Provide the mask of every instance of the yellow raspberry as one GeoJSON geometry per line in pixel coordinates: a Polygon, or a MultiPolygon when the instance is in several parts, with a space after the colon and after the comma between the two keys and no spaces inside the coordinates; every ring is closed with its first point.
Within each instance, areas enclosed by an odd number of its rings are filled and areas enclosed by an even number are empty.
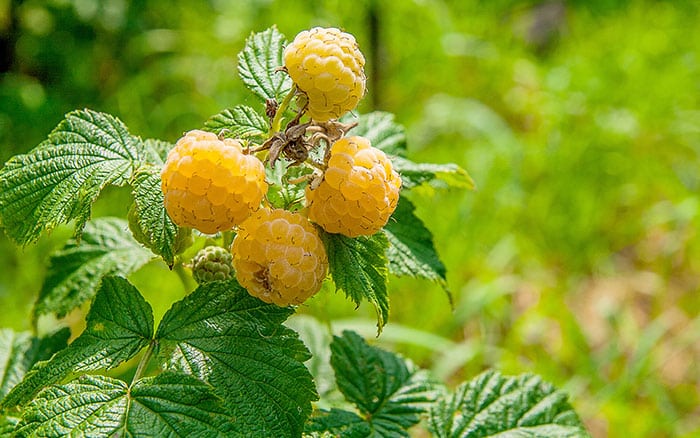
{"type": "Polygon", "coordinates": [[[328,165],[321,182],[314,190],[307,185],[306,196],[309,218],[330,233],[338,233],[350,237],[374,234],[386,224],[397,206],[401,184],[401,179],[384,152],[371,146],[370,141],[364,137],[355,136],[343,138],[335,142],[331,147],[328,165]]]}
{"type": "Polygon", "coordinates": [[[298,34],[292,43],[284,49],[284,64],[291,78],[298,88],[306,94],[308,99],[308,112],[312,119],[318,122],[323,122],[340,117],[343,114],[356,108],[365,91],[364,57],[352,35],[335,28],[324,28],[316,27],[298,34]]]}
{"type": "Polygon", "coordinates": [[[267,190],[264,167],[260,160],[251,155],[244,154],[238,141],[231,139],[220,140],[215,134],[194,129],[180,139],[170,152],[161,174],[161,186],[164,196],[166,210],[173,221],[178,225],[194,228],[204,233],[211,234],[230,229],[239,224],[259,208],[260,203],[267,190]]]}
{"type": "Polygon", "coordinates": [[[293,304],[300,304],[319,290],[326,275],[328,264],[325,248],[314,226],[303,215],[280,209],[260,209],[241,224],[232,245],[233,265],[238,281],[252,295],[266,302],[282,306],[293,304]]]}

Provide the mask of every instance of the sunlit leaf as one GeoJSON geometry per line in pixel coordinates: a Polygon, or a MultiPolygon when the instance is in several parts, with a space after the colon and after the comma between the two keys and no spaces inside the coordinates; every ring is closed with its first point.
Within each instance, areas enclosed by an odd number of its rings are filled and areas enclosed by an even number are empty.
{"type": "Polygon", "coordinates": [[[42,391],[27,409],[16,431],[17,437],[44,436],[78,436],[101,437],[131,436],[184,437],[194,436],[209,437],[230,437],[232,420],[228,415],[220,399],[213,394],[212,388],[192,376],[170,373],[164,373],[154,377],[142,378],[130,388],[123,381],[104,376],[85,375],[68,384],[51,386],[42,391]]]}
{"type": "Polygon", "coordinates": [[[87,224],[80,243],[75,239],[69,240],[63,248],[52,255],[47,275],[34,308],[35,316],[49,313],[53,313],[60,317],[94,296],[103,277],[109,275],[117,275],[126,276],[140,268],[152,258],[152,254],[136,242],[129,231],[125,220],[117,218],[99,218],[87,224]]]}
{"type": "Polygon", "coordinates": [[[317,396],[311,376],[303,363],[310,357],[308,351],[295,332],[281,325],[294,310],[265,303],[249,295],[234,279],[228,282],[213,282],[202,285],[180,302],[176,303],[164,316],[156,336],[159,346],[158,357],[164,367],[193,375],[209,383],[226,402],[236,420],[235,431],[248,436],[264,437],[299,436],[304,423],[311,411],[311,403],[317,396]]]}
{"type": "Polygon", "coordinates": [[[168,153],[173,147],[171,143],[157,139],[148,139],[141,142],[141,153],[143,157],[143,162],[147,164],[156,165],[161,165],[165,163],[168,153]]]}
{"type": "Polygon", "coordinates": [[[134,210],[138,233],[137,239],[157,255],[161,256],[169,266],[173,266],[175,255],[186,247],[191,233],[191,229],[178,227],[168,215],[164,205],[164,197],[161,188],[160,166],[143,166],[136,173],[132,181],[135,212],[134,210]]]}
{"type": "Polygon", "coordinates": [[[27,244],[36,240],[43,231],[49,231],[59,224],[75,220],[76,235],[79,236],[91,213],[91,206],[103,188],[109,184],[123,185],[128,182],[132,171],[141,160],[139,140],[129,134],[122,122],[110,115],[86,109],[72,112],[50,133],[47,140],[25,155],[18,155],[9,160],[0,171],[0,219],[9,237],[19,244],[27,244]]]}
{"type": "Polygon", "coordinates": [[[262,32],[254,33],[246,40],[245,48],[238,54],[238,72],[243,81],[250,90],[264,100],[271,99],[279,99],[291,89],[292,81],[286,73],[278,70],[283,64],[283,51],[286,44],[285,38],[274,26],[262,32]]]}
{"type": "Polygon", "coordinates": [[[459,386],[453,394],[444,396],[431,408],[428,426],[431,432],[438,438],[465,438],[495,436],[541,437],[589,437],[577,415],[568,402],[566,394],[534,375],[523,375],[515,377],[504,376],[495,371],[488,371],[459,386]]]}
{"type": "Polygon", "coordinates": [[[267,135],[269,128],[269,122],[251,107],[244,105],[237,105],[211,117],[205,123],[205,130],[226,137],[238,139],[244,139],[254,137],[263,137],[267,135]]]}
{"type": "Polygon", "coordinates": [[[153,332],[153,316],[151,308],[135,287],[120,277],[104,277],[86,320],[87,326],[84,332],[66,348],[55,354],[50,360],[37,363],[26,375],[22,382],[13,388],[3,401],[1,406],[10,407],[24,403],[32,398],[41,388],[59,381],[71,373],[101,369],[110,369],[131,358],[150,342],[153,332]]]}
{"type": "Polygon", "coordinates": [[[387,253],[391,273],[401,276],[405,275],[429,279],[437,282],[446,288],[446,270],[434,246],[432,234],[415,214],[415,207],[407,198],[401,197],[394,213],[384,229],[390,244],[387,253]]]}
{"type": "MultiPolygon", "coordinates": [[[[395,117],[392,113],[377,111],[367,114],[363,114],[357,119],[358,125],[349,131],[348,135],[357,135],[362,136],[370,140],[372,146],[382,150],[386,153],[392,155],[404,155],[406,148],[406,137],[404,127],[394,121],[395,117]]],[[[350,117],[345,117],[343,121],[355,121],[350,117]]]]}
{"type": "Polygon", "coordinates": [[[424,184],[429,184],[435,187],[442,188],[457,188],[471,190],[475,189],[475,183],[466,171],[457,165],[452,163],[444,164],[416,163],[401,157],[393,157],[392,161],[394,168],[401,176],[404,189],[409,189],[424,184]]]}
{"type": "Polygon", "coordinates": [[[389,300],[387,291],[388,261],[385,254],[389,244],[387,236],[380,232],[372,236],[351,238],[339,234],[321,233],[325,245],[329,262],[329,269],[337,289],[342,291],[358,305],[365,299],[375,307],[378,322],[376,324],[380,333],[389,318],[389,300]]]}

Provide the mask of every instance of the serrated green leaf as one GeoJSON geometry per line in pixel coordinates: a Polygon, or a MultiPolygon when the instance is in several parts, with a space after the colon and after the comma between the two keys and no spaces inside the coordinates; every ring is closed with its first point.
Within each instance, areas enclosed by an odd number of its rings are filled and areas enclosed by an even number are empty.
{"type": "Polygon", "coordinates": [[[389,317],[389,300],[387,291],[388,261],[385,253],[389,245],[386,235],[380,232],[372,236],[351,238],[338,234],[323,233],[321,235],[325,245],[329,262],[329,269],[337,289],[341,290],[359,306],[363,299],[368,300],[375,308],[377,315],[377,326],[380,334],[389,317]]]}
{"type": "Polygon", "coordinates": [[[160,166],[143,166],[135,174],[132,182],[135,212],[135,218],[139,232],[139,240],[155,254],[161,256],[167,265],[173,267],[175,255],[185,248],[183,244],[191,235],[191,229],[178,227],[171,219],[167,213],[164,203],[164,197],[161,187],[160,166]]]}
{"type": "Polygon", "coordinates": [[[110,115],[86,109],[72,112],[50,133],[47,140],[25,155],[18,155],[9,160],[0,171],[0,218],[8,236],[19,244],[24,245],[35,241],[43,231],[49,231],[59,224],[75,219],[76,237],[80,234],[90,216],[91,206],[103,188],[110,184],[121,186],[127,183],[133,169],[142,159],[139,153],[139,140],[129,134],[122,122],[110,115]]]}
{"type": "Polygon", "coordinates": [[[408,275],[408,276],[424,278],[437,282],[446,288],[446,269],[435,249],[432,234],[415,214],[415,207],[406,197],[400,197],[398,206],[384,229],[390,244],[387,253],[390,272],[399,276],[408,275]]]}
{"type": "Polygon", "coordinates": [[[255,137],[265,137],[269,129],[269,122],[251,107],[244,105],[237,105],[230,109],[227,109],[218,114],[214,115],[205,122],[204,130],[218,134],[222,133],[226,138],[245,139],[255,137]]]}
{"type": "Polygon", "coordinates": [[[153,332],[153,316],[151,308],[135,287],[120,277],[104,277],[86,319],[87,326],[84,332],[66,348],[55,354],[50,360],[37,363],[26,375],[22,382],[13,388],[2,402],[2,407],[11,407],[22,404],[29,400],[43,387],[57,382],[72,372],[78,372],[112,368],[136,355],[151,340],[153,332]]]}
{"type": "Polygon", "coordinates": [[[274,26],[264,31],[252,34],[246,41],[244,49],[238,55],[238,71],[241,78],[249,89],[264,100],[271,99],[279,99],[291,90],[292,82],[288,75],[278,69],[283,66],[283,51],[287,42],[284,36],[274,26]]]}
{"type": "Polygon", "coordinates": [[[22,380],[27,371],[38,361],[45,360],[52,356],[55,352],[66,347],[70,332],[66,327],[42,338],[33,337],[30,332],[15,332],[10,329],[0,329],[0,402],[7,393],[22,380]]]}
{"type": "Polygon", "coordinates": [[[143,158],[143,163],[154,165],[161,165],[165,163],[169,151],[174,147],[171,143],[157,139],[147,139],[141,142],[141,154],[143,158]]]}
{"type": "Polygon", "coordinates": [[[408,429],[419,422],[422,414],[427,413],[430,405],[436,397],[436,392],[425,371],[417,369],[414,365],[392,353],[368,345],[357,333],[344,331],[342,337],[335,336],[331,348],[332,352],[331,363],[335,371],[338,387],[348,400],[357,406],[361,414],[369,424],[372,432],[370,436],[382,437],[389,436],[399,436],[408,437],[408,429]]]}
{"type": "MultiPolygon", "coordinates": [[[[405,130],[403,126],[395,122],[395,116],[391,113],[379,111],[363,114],[357,119],[358,125],[352,129],[348,135],[355,135],[362,136],[370,140],[372,146],[382,150],[388,154],[402,156],[406,150],[406,139],[405,130]]],[[[347,117],[342,120],[350,122],[353,118],[347,117]]]]}
{"type": "Polygon", "coordinates": [[[236,420],[235,429],[238,433],[259,437],[300,436],[305,421],[311,411],[311,401],[317,398],[312,379],[303,362],[309,358],[308,351],[295,332],[281,325],[294,310],[265,303],[249,295],[235,280],[225,282],[213,282],[202,285],[180,302],[175,303],[162,319],[156,337],[159,344],[158,357],[164,367],[191,374],[211,384],[215,390],[226,402],[236,420]]]}
{"type": "Polygon", "coordinates": [[[131,436],[184,437],[196,436],[230,437],[232,420],[227,414],[219,398],[214,395],[210,387],[197,379],[184,374],[164,373],[155,377],[141,379],[130,388],[123,381],[104,376],[81,376],[76,381],[63,385],[50,386],[40,393],[27,409],[16,431],[18,437],[41,436],[83,436],[98,437],[131,436]]]}
{"type": "Polygon", "coordinates": [[[64,247],[51,256],[48,272],[33,311],[35,318],[43,314],[54,313],[60,317],[94,296],[103,277],[109,275],[119,275],[126,276],[140,268],[151,259],[152,254],[137,243],[129,232],[127,222],[119,218],[99,218],[87,224],[80,242],[75,239],[69,240],[64,247]]]}
{"type": "Polygon", "coordinates": [[[306,426],[305,433],[315,436],[327,436],[349,438],[366,438],[372,436],[372,429],[369,423],[364,419],[353,412],[335,408],[328,410],[319,410],[315,411],[306,426]],[[328,435],[321,435],[324,433],[328,435]]]}
{"type": "Polygon", "coordinates": [[[444,164],[420,163],[416,163],[401,157],[393,157],[391,160],[394,168],[401,176],[404,189],[410,189],[425,184],[429,184],[434,187],[439,188],[444,188],[448,187],[472,190],[476,188],[475,183],[466,171],[457,165],[452,163],[444,164]]]}
{"type": "Polygon", "coordinates": [[[567,401],[567,395],[550,384],[533,375],[523,375],[515,377],[504,376],[495,371],[487,371],[458,387],[454,393],[441,399],[431,408],[428,427],[435,436],[441,438],[452,438],[456,437],[471,438],[497,436],[548,437],[585,437],[589,436],[576,413],[567,401]]]}

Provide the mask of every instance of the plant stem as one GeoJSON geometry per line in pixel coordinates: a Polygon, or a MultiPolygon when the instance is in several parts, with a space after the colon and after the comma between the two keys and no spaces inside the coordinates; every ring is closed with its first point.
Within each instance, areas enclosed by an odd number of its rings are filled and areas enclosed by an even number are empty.
{"type": "Polygon", "coordinates": [[[226,231],[222,233],[223,235],[223,247],[227,249],[230,249],[232,243],[235,236],[235,233],[231,231],[226,231]]]}
{"type": "Polygon", "coordinates": [[[178,276],[186,292],[189,292],[197,287],[194,281],[186,271],[182,262],[183,261],[178,261],[173,265],[173,270],[178,276]]]}
{"type": "Polygon", "coordinates": [[[282,118],[293,98],[296,93],[296,85],[293,85],[288,93],[280,104],[278,108],[274,118],[271,124],[271,129],[269,135],[269,137],[280,131],[281,127],[282,118]]]}
{"type": "Polygon", "coordinates": [[[148,348],[142,357],[138,365],[135,373],[132,379],[131,386],[139,379],[140,379],[148,364],[153,354],[155,347],[157,344],[157,340],[152,339],[149,344],[148,348]]]}

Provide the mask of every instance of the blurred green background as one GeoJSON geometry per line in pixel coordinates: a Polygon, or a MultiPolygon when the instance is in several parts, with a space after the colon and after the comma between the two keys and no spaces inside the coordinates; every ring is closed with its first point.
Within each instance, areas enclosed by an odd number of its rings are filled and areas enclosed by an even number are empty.
{"type": "MultiPolygon", "coordinates": [[[[535,372],[566,390],[594,436],[700,436],[700,241],[696,232],[700,223],[700,6],[696,1],[579,0],[575,1],[383,1],[163,0],[0,0],[0,159],[34,148],[71,109],[87,107],[117,115],[137,135],[175,141],[183,132],[201,126],[209,116],[235,104],[261,105],[237,79],[235,57],[249,34],[275,24],[289,38],[311,25],[336,26],[355,34],[368,59],[369,91],[359,111],[390,110],[407,129],[410,157],[418,162],[455,162],[468,170],[477,182],[478,192],[422,191],[411,194],[448,268],[448,281],[455,298],[454,312],[439,286],[421,280],[391,279],[391,320],[377,343],[399,351],[454,385],[490,366],[508,373],[535,372]]],[[[50,251],[61,246],[71,232],[67,226],[21,250],[0,236],[0,325],[27,330],[32,302],[40,287],[50,251]]],[[[321,293],[300,310],[341,327],[352,327],[373,338],[375,328],[371,307],[357,309],[340,295],[321,293]]],[[[176,277],[161,263],[153,263],[132,277],[160,315],[184,293],[176,277]]],[[[128,190],[108,190],[95,206],[94,215],[125,215],[129,200],[128,190]]]]}

